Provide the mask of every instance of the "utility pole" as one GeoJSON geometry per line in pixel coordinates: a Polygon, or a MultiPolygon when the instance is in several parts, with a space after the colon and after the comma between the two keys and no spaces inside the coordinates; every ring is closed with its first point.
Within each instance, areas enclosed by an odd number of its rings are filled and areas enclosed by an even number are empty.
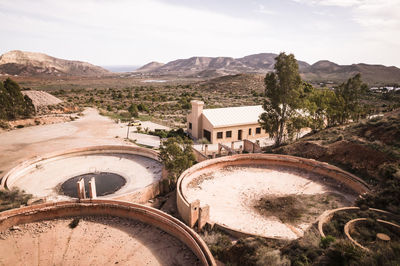
{"type": "Polygon", "coordinates": [[[128,122],[127,133],[126,139],[129,139],[129,134],[130,122],[128,122]]]}

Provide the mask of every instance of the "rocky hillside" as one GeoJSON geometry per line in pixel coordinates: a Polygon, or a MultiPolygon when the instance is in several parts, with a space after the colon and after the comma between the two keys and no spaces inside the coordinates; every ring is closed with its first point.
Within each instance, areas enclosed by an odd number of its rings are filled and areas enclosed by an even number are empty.
{"type": "Polygon", "coordinates": [[[360,203],[368,206],[387,210],[394,213],[400,214],[400,108],[382,116],[344,126],[329,128],[323,130],[315,134],[310,134],[291,144],[274,149],[273,152],[310,158],[336,165],[355,174],[369,183],[372,192],[362,196],[360,203]]]}
{"type": "Polygon", "coordinates": [[[339,65],[335,63],[325,60],[321,60],[310,66],[301,70],[302,75],[304,79],[319,82],[333,81],[334,82],[342,82],[350,77],[358,73],[361,73],[364,82],[371,84],[380,84],[384,85],[387,84],[400,83],[400,69],[393,66],[389,67],[381,65],[358,64],[346,65],[339,65]]]}
{"type": "Polygon", "coordinates": [[[193,87],[203,91],[204,90],[213,92],[214,91],[230,93],[247,93],[249,94],[253,92],[263,93],[265,89],[264,82],[264,76],[259,74],[237,74],[233,75],[227,75],[210,79],[193,84],[193,87]]]}
{"type": "Polygon", "coordinates": [[[110,72],[102,68],[85,62],[60,59],[46,55],[47,54],[19,51],[17,50],[8,52],[0,56],[0,73],[12,75],[23,75],[27,76],[40,75],[74,76],[96,76],[109,74],[110,72]]]}
{"type": "Polygon", "coordinates": [[[385,172],[393,170],[393,174],[400,179],[400,108],[382,116],[364,120],[360,122],[338,127],[327,128],[315,134],[310,134],[291,144],[276,149],[275,152],[314,159],[331,163],[350,171],[356,174],[373,185],[382,182],[385,177],[385,172]]]}
{"type": "MultiPolygon", "coordinates": [[[[166,64],[162,64],[153,62],[148,64],[137,70],[137,72],[150,72],[154,74],[166,74],[186,76],[205,77],[219,76],[232,74],[245,73],[265,73],[273,70],[276,54],[268,53],[261,53],[240,58],[224,57],[193,57],[186,59],[180,59],[169,62],[166,64]]],[[[300,68],[308,67],[310,65],[305,62],[299,61],[300,68]]]]}
{"type": "Polygon", "coordinates": [[[163,63],[155,62],[151,62],[143,66],[136,70],[138,72],[150,72],[155,70],[163,66],[164,65],[163,63]]]}
{"type": "MultiPolygon", "coordinates": [[[[179,59],[164,64],[152,62],[137,70],[137,72],[159,75],[174,75],[190,77],[213,77],[243,73],[264,74],[273,70],[275,61],[277,54],[271,53],[260,53],[239,58],[225,57],[193,57],[186,59],[179,59]]],[[[298,61],[300,73],[305,80],[312,82],[326,82],[331,81],[337,83],[344,82],[350,77],[358,73],[362,74],[363,80],[371,85],[400,83],[400,69],[395,67],[388,67],[381,65],[355,64],[349,65],[341,65],[325,60],[323,60],[311,65],[303,61],[298,61]]]]}

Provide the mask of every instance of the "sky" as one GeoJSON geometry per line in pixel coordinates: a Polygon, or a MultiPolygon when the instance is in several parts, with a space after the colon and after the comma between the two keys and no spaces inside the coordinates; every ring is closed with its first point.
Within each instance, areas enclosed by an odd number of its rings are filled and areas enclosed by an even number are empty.
{"type": "Polygon", "coordinates": [[[185,0],[0,0],[0,54],[13,50],[19,50],[45,53],[59,58],[85,61],[98,65],[143,65],[151,61],[166,62],[173,60],[195,56],[225,56],[237,58],[252,54],[268,52],[274,53],[285,52],[294,54],[296,58],[312,64],[319,60],[328,60],[341,64],[366,63],[400,67],[400,0],[185,0]]]}

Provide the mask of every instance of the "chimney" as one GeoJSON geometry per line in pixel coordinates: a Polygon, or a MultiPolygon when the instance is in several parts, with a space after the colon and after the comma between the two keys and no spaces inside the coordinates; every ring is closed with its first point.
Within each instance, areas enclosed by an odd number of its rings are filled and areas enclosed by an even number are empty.
{"type": "Polygon", "coordinates": [[[202,122],[201,117],[203,109],[204,103],[205,102],[197,100],[193,100],[191,101],[192,109],[192,117],[193,121],[192,126],[192,135],[195,139],[199,139],[202,134],[201,129],[202,131],[202,122]]]}

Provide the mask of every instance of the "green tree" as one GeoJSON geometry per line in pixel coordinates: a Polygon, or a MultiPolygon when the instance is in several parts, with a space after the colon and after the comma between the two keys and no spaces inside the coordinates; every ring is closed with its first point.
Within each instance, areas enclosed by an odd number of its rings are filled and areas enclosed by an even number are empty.
{"type": "Polygon", "coordinates": [[[195,158],[192,149],[192,143],[191,139],[178,137],[172,137],[162,142],[160,149],[159,157],[168,171],[169,178],[175,182],[182,172],[193,165],[195,162],[195,158]]]}
{"type": "Polygon", "coordinates": [[[10,120],[15,119],[21,117],[28,117],[35,113],[35,110],[31,100],[29,97],[23,95],[19,86],[17,83],[9,78],[7,78],[0,86],[0,119],[10,120]]]}
{"type": "Polygon", "coordinates": [[[335,91],[338,101],[338,106],[340,106],[341,115],[338,122],[342,124],[346,123],[349,119],[358,120],[362,113],[363,108],[360,104],[360,97],[367,89],[367,85],[362,82],[360,74],[357,74],[353,77],[348,79],[347,82],[343,83],[336,88],[335,87],[335,91]]]}
{"type": "Polygon", "coordinates": [[[275,59],[275,72],[268,73],[265,78],[265,92],[266,98],[263,107],[265,111],[260,117],[259,122],[264,129],[269,133],[270,137],[275,138],[275,145],[278,146],[283,142],[285,131],[290,136],[304,123],[299,121],[305,117],[297,110],[302,107],[304,101],[300,96],[304,93],[303,84],[298,71],[298,64],[293,54],[286,55],[285,53],[280,53],[275,59]]]}
{"type": "Polygon", "coordinates": [[[128,111],[132,117],[137,117],[139,116],[138,111],[139,111],[137,105],[133,103],[129,106],[128,111]]]}
{"type": "Polygon", "coordinates": [[[149,112],[149,109],[147,105],[143,103],[140,103],[138,106],[138,110],[141,112],[149,112]]]}

